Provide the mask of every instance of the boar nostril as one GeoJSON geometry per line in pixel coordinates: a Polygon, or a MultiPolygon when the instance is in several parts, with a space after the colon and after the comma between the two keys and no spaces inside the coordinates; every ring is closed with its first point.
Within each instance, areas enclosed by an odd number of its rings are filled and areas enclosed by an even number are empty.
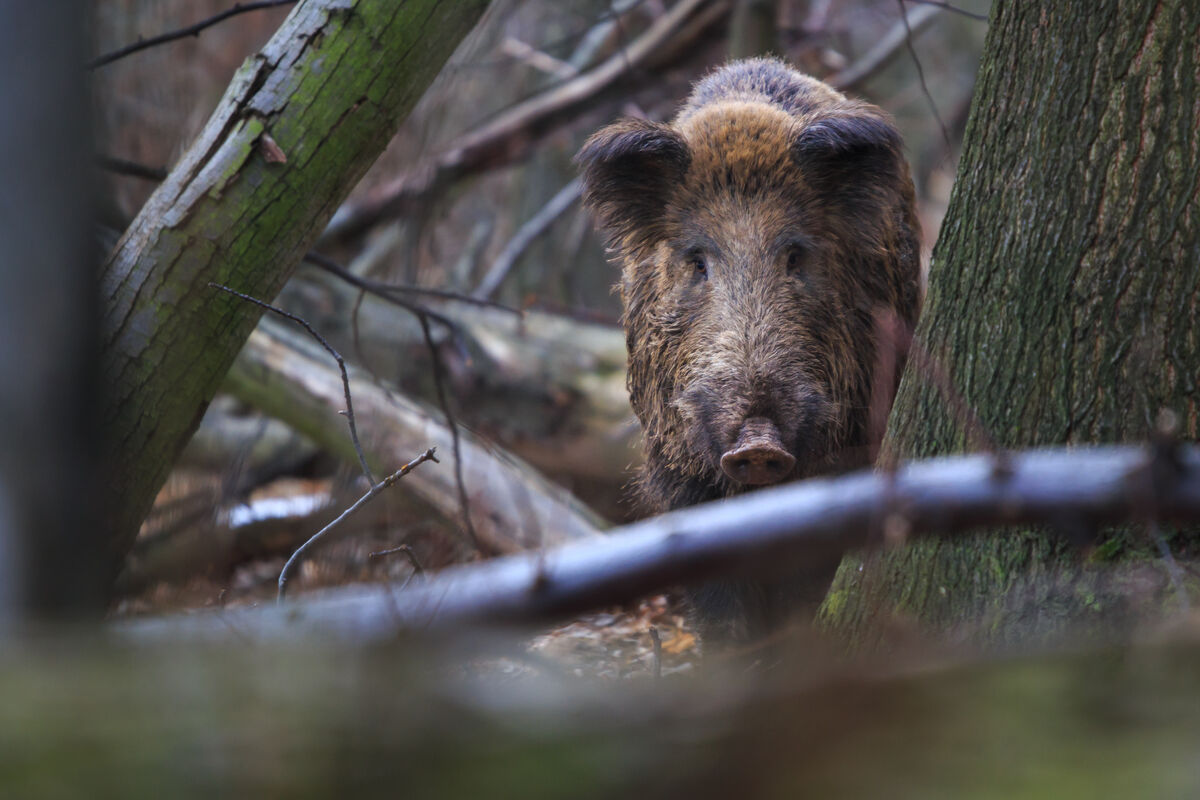
{"type": "Polygon", "coordinates": [[[783,448],[775,424],[764,418],[759,417],[746,420],[734,446],[720,458],[721,468],[728,477],[740,483],[751,485],[762,485],[776,483],[784,479],[791,471],[795,464],[795,458],[783,448]]]}
{"type": "Polygon", "coordinates": [[[761,485],[777,483],[789,474],[796,461],[791,455],[775,448],[763,447],[730,451],[721,457],[721,466],[727,476],[740,483],[751,485],[761,485]]]}

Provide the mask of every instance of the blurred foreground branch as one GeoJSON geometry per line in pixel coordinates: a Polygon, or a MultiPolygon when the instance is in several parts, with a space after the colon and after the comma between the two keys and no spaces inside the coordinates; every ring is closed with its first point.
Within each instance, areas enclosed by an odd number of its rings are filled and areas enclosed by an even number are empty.
{"type": "Polygon", "coordinates": [[[244,635],[271,637],[321,632],[356,639],[386,637],[408,628],[444,627],[469,623],[543,623],[595,607],[621,602],[676,584],[741,573],[768,573],[784,564],[832,562],[849,550],[898,543],[909,536],[949,536],[985,526],[1042,523],[1060,524],[1067,531],[1134,519],[1200,520],[1200,448],[1159,446],[1151,449],[1129,446],[1040,450],[1014,454],[1002,472],[991,455],[960,456],[913,463],[893,473],[862,472],[838,478],[811,480],[675,512],[612,531],[613,535],[565,546],[553,552],[512,556],[446,570],[399,593],[390,587],[347,589],[280,608],[228,610],[220,617],[205,614],[123,623],[120,629],[134,636],[189,635],[225,638],[231,627],[244,635]]]}

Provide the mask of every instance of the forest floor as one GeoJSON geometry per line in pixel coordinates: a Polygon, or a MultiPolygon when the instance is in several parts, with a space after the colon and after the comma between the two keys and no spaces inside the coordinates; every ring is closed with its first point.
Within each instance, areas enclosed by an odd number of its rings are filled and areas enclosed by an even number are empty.
{"type": "MultiPolygon", "coordinates": [[[[250,536],[265,552],[245,553],[234,544],[211,564],[185,574],[151,581],[124,596],[113,609],[113,616],[158,615],[204,609],[246,607],[275,602],[278,578],[290,550],[321,527],[305,497],[330,497],[331,481],[285,479],[271,484],[237,504],[227,504],[223,512],[215,499],[212,512],[198,521],[200,535],[226,538],[251,511],[281,512],[270,520],[271,531],[250,536]],[[288,501],[301,512],[291,515],[280,510],[288,501]]],[[[675,674],[693,670],[699,659],[699,646],[683,612],[681,601],[673,595],[656,595],[626,607],[617,607],[591,613],[531,636],[524,643],[526,658],[507,658],[491,666],[515,676],[549,670],[604,680],[675,674]]],[[[399,520],[382,502],[377,513],[332,537],[299,566],[289,586],[289,597],[296,598],[344,585],[387,582],[402,583],[414,573],[413,561],[399,547],[404,544],[423,567],[433,570],[464,560],[464,552],[449,539],[445,529],[432,523],[399,520]]],[[[160,495],[155,507],[161,510],[214,484],[215,476],[175,476],[160,495]]],[[[170,534],[170,513],[152,516],[141,537],[180,536],[183,527],[170,534]]]]}

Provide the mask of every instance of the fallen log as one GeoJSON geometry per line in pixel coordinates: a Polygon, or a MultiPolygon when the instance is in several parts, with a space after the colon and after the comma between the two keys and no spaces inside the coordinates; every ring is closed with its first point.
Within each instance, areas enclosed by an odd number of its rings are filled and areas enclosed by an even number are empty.
{"type": "MultiPolygon", "coordinates": [[[[512,312],[419,295],[411,297],[454,325],[453,331],[438,323],[430,328],[451,394],[454,414],[476,431],[538,468],[610,519],[630,519],[630,509],[623,501],[632,469],[642,460],[641,433],[629,403],[625,382],[627,359],[623,332],[617,327],[536,311],[512,312]]],[[[327,273],[307,268],[287,291],[284,304],[314,324],[343,354],[404,391],[409,396],[435,403],[434,364],[419,322],[411,313],[371,293],[359,299],[359,289],[327,273]]]]}
{"type": "MultiPolygon", "coordinates": [[[[567,491],[545,479],[531,466],[465,430],[460,431],[461,468],[472,524],[481,544],[489,551],[503,553],[536,548],[595,535],[605,524],[567,491]]],[[[342,413],[345,403],[341,379],[325,351],[275,320],[263,320],[235,362],[226,379],[225,388],[240,399],[285,422],[330,451],[352,463],[357,460],[342,413]]],[[[351,371],[351,389],[359,435],[372,471],[386,475],[430,446],[436,448],[443,464],[430,464],[406,477],[399,488],[411,491],[449,520],[461,520],[461,507],[455,479],[452,434],[441,413],[351,371]]]]}

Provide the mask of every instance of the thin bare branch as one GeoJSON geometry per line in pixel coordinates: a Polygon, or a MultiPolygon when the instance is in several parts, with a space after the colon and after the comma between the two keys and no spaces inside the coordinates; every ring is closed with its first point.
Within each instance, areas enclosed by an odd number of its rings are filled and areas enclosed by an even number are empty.
{"type": "MultiPolygon", "coordinates": [[[[311,253],[305,258],[319,267],[358,287],[404,308],[414,315],[420,324],[425,342],[432,361],[434,384],[437,399],[451,434],[455,476],[465,530],[471,543],[481,552],[485,552],[470,515],[469,500],[462,474],[462,465],[459,427],[445,393],[444,384],[444,369],[429,326],[431,319],[444,325],[454,336],[456,325],[446,317],[421,306],[401,300],[393,295],[396,287],[359,277],[330,259],[311,253]]],[[[473,299],[455,295],[453,299],[466,301],[474,304],[500,308],[520,315],[519,311],[488,300],[473,299]]]]}
{"type": "Polygon", "coordinates": [[[409,561],[413,569],[415,574],[422,574],[424,570],[411,547],[407,544],[402,544],[396,547],[369,553],[367,558],[379,558],[397,553],[403,553],[409,561]]]}
{"type": "Polygon", "coordinates": [[[506,55],[537,70],[559,79],[569,79],[577,75],[579,70],[567,63],[512,36],[505,38],[501,46],[501,51],[506,55]]]}
{"type": "MultiPolygon", "coordinates": [[[[372,280],[355,274],[339,263],[315,251],[311,251],[304,256],[304,261],[317,267],[364,291],[386,299],[393,299],[395,294],[426,296],[505,311],[518,316],[523,315],[520,310],[487,298],[474,296],[448,290],[420,287],[403,284],[394,284],[372,280]]],[[[420,309],[420,312],[428,314],[440,323],[453,325],[448,319],[429,309],[410,304],[405,306],[409,310],[420,309]]]]}
{"type": "Polygon", "coordinates": [[[495,259],[474,293],[475,298],[481,300],[490,300],[505,280],[518,260],[532,242],[545,233],[556,220],[580,198],[582,191],[582,179],[577,177],[567,184],[548,201],[544,207],[522,225],[495,259]]]}
{"type": "Polygon", "coordinates": [[[649,634],[652,641],[653,649],[653,673],[656,680],[662,678],[662,642],[659,632],[655,626],[649,626],[649,634]]]}
{"type": "Polygon", "coordinates": [[[996,469],[1005,470],[1005,451],[984,424],[972,407],[958,391],[942,364],[927,351],[918,339],[909,338],[907,352],[908,358],[915,368],[933,381],[958,422],[974,446],[988,452],[996,461],[996,469]]]}
{"type": "Polygon", "coordinates": [[[423,166],[382,188],[375,197],[357,206],[340,209],[323,235],[325,238],[350,236],[367,229],[382,218],[407,212],[429,194],[461,177],[512,163],[556,125],[584,109],[592,108],[597,95],[634,70],[660,59],[669,45],[677,45],[684,36],[697,36],[701,30],[687,24],[694,17],[703,17],[709,26],[729,11],[729,0],[680,0],[636,40],[591,70],[513,106],[478,128],[457,138],[439,155],[423,166]]]}
{"type": "Polygon", "coordinates": [[[233,7],[191,25],[146,39],[141,38],[136,42],[97,57],[87,64],[87,69],[94,70],[137,52],[184,38],[197,36],[202,31],[234,16],[249,12],[294,4],[298,0],[258,0],[255,2],[235,3],[233,7]]]}
{"type": "Polygon", "coordinates": [[[281,602],[285,599],[286,589],[290,573],[308,551],[321,539],[343,522],[351,517],[376,495],[391,486],[410,472],[417,466],[426,461],[439,462],[435,455],[435,448],[431,447],[377,484],[372,485],[364,495],[335,519],[315,534],[295,551],[285,564],[279,575],[277,601],[281,602]]]}
{"type": "Polygon", "coordinates": [[[891,61],[900,50],[905,47],[910,38],[926,28],[942,11],[937,7],[921,7],[909,11],[889,29],[869,51],[844,69],[826,80],[830,85],[841,90],[854,88],[876,74],[891,61]]]}
{"type": "Polygon", "coordinates": [[[886,430],[888,415],[893,404],[898,375],[897,367],[901,363],[911,344],[911,334],[895,313],[887,309],[879,308],[873,313],[875,332],[875,362],[871,393],[869,401],[868,438],[870,449],[869,463],[876,463],[886,430]]]}
{"type": "Polygon", "coordinates": [[[952,146],[951,138],[948,129],[939,112],[929,90],[921,63],[913,43],[913,32],[908,20],[908,16],[904,4],[904,0],[897,0],[900,10],[900,14],[905,30],[904,41],[909,51],[916,70],[921,88],[933,115],[938,124],[947,148],[952,146]]]}
{"type": "Polygon", "coordinates": [[[160,182],[167,177],[168,171],[165,167],[155,167],[124,159],[102,155],[96,155],[96,162],[101,168],[116,174],[138,178],[150,181],[160,182]]]}
{"type": "Polygon", "coordinates": [[[435,392],[439,404],[451,434],[456,484],[464,526],[470,540],[479,552],[486,552],[476,531],[470,513],[470,505],[463,478],[459,428],[445,393],[444,382],[444,369],[430,330],[428,316],[418,314],[418,319],[432,361],[435,392]]]}
{"type": "Polygon", "coordinates": [[[346,407],[344,415],[347,420],[355,450],[358,456],[363,473],[371,486],[375,482],[359,440],[353,411],[349,379],[344,360],[340,354],[305,320],[270,304],[220,284],[209,282],[208,286],[225,292],[273,312],[302,326],[337,362],[342,377],[346,407]]]}
{"type": "MultiPolygon", "coordinates": [[[[596,535],[606,525],[562,487],[552,484],[529,465],[464,428],[459,429],[464,481],[469,486],[473,524],[488,553],[546,546],[570,538],[596,535]]],[[[225,380],[227,391],[286,423],[307,431],[317,443],[335,455],[356,459],[349,437],[337,426],[344,423],[334,415],[344,401],[336,370],[325,353],[307,345],[307,335],[284,322],[264,319],[225,380]]],[[[452,436],[442,413],[391,388],[387,384],[359,375],[348,364],[358,425],[372,465],[389,463],[397,453],[417,453],[434,444],[441,455],[452,451],[452,436]]],[[[458,519],[461,508],[453,469],[418,470],[406,478],[405,493],[422,499],[468,541],[458,519]]],[[[420,343],[419,325],[412,325],[420,343]]],[[[445,342],[439,346],[445,361],[445,342]]]]}

